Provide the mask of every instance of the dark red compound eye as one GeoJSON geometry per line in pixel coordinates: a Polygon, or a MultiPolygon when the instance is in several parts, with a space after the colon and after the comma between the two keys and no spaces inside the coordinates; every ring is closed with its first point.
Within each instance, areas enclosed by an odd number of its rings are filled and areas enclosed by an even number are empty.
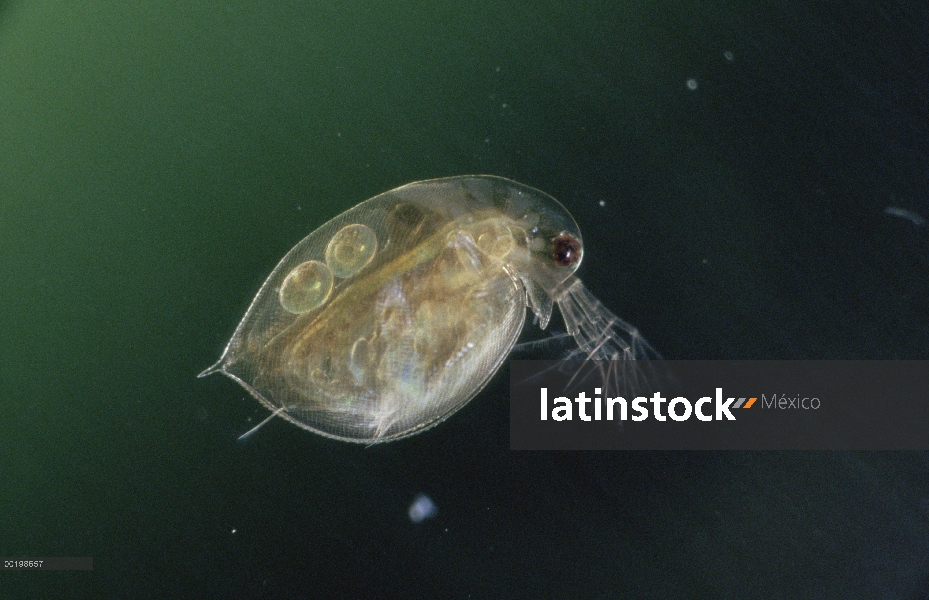
{"type": "Polygon", "coordinates": [[[569,267],[574,265],[580,260],[581,254],[581,245],[579,241],[569,233],[562,233],[553,240],[553,258],[556,264],[563,267],[569,267]]]}

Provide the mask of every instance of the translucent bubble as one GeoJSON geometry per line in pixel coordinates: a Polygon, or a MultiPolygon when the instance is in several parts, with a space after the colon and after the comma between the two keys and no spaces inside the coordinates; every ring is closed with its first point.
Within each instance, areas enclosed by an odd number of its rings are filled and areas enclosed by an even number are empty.
{"type": "Polygon", "coordinates": [[[354,224],[342,228],[331,239],[327,246],[325,253],[326,263],[334,276],[342,278],[349,278],[366,266],[373,258],[377,250],[377,239],[373,229],[361,224],[354,224]]]}
{"type": "Polygon", "coordinates": [[[281,287],[279,294],[281,306],[289,312],[296,314],[304,313],[323,305],[330,294],[333,284],[333,277],[329,268],[324,264],[318,261],[308,261],[299,265],[288,274],[281,287]]]}
{"type": "Polygon", "coordinates": [[[426,520],[433,518],[437,515],[438,511],[437,507],[433,501],[425,494],[418,494],[409,507],[408,511],[408,515],[412,523],[421,523],[426,520]]]}

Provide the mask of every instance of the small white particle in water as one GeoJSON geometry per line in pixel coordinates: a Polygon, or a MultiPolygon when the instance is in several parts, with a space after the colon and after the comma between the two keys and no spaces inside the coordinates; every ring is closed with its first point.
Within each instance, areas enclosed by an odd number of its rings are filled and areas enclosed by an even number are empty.
{"type": "Polygon", "coordinates": [[[884,209],[885,214],[901,218],[908,220],[916,226],[923,226],[926,222],[924,218],[918,214],[910,210],[898,207],[889,206],[884,209]]]}
{"type": "Polygon", "coordinates": [[[432,500],[424,494],[418,494],[414,499],[408,510],[408,515],[412,523],[420,523],[424,521],[435,517],[438,511],[436,506],[432,500]]]}
{"type": "Polygon", "coordinates": [[[599,202],[599,206],[601,207],[605,207],[606,204],[604,200],[600,200],[599,202]]]}
{"type": "Polygon", "coordinates": [[[231,531],[232,535],[233,534],[237,533],[237,529],[233,528],[231,531]]]}
{"type": "Polygon", "coordinates": [[[508,103],[503,103],[502,106],[502,108],[506,109],[509,106],[508,103]]]}
{"type": "Polygon", "coordinates": [[[689,90],[693,91],[697,90],[698,87],[698,83],[696,79],[692,78],[687,80],[686,85],[689,90]]]}
{"type": "Polygon", "coordinates": [[[733,62],[734,58],[733,52],[729,51],[725,51],[723,54],[724,58],[729,62],[733,62]]]}

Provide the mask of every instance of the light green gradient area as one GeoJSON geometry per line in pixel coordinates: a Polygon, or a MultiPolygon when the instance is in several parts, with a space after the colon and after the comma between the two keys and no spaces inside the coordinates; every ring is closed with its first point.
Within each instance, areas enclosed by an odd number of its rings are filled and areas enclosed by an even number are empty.
{"type": "MultiPolygon", "coordinates": [[[[0,346],[3,519],[0,523],[0,554],[95,554],[119,538],[117,523],[161,497],[160,509],[175,511],[170,492],[184,486],[184,466],[196,459],[174,452],[177,445],[196,444],[201,433],[191,426],[197,372],[214,358],[260,281],[283,252],[324,220],[381,191],[415,179],[471,172],[516,173],[515,159],[561,135],[556,122],[573,113],[572,102],[601,93],[620,99],[613,83],[554,96],[551,84],[566,86],[572,69],[591,64],[591,55],[579,55],[573,41],[597,28],[605,15],[590,14],[566,29],[564,7],[541,18],[518,5],[478,4],[464,9],[436,4],[345,2],[33,2],[8,5],[0,23],[0,300],[4,333],[0,346]],[[134,478],[141,464],[164,464],[134,478]]],[[[626,64],[632,80],[654,67],[653,55],[609,38],[596,49],[602,70],[626,64]]],[[[635,18],[609,20],[627,29],[608,33],[635,40],[635,18]]]]}
{"type": "MultiPolygon", "coordinates": [[[[689,15],[656,9],[652,3],[592,3],[582,8],[552,3],[539,13],[520,3],[223,2],[36,2],[12,3],[0,12],[0,407],[0,555],[94,555],[102,566],[116,555],[151,557],[171,543],[170,530],[214,500],[215,489],[235,488],[234,476],[210,462],[256,409],[230,387],[195,380],[196,373],[213,361],[262,280],[286,250],[324,221],[376,193],[419,179],[469,173],[501,174],[556,193],[597,160],[599,149],[620,134],[655,166],[681,155],[661,141],[677,125],[661,117],[668,95],[686,98],[686,73],[672,46],[675,28],[654,32],[664,18],[685,23],[689,15]]],[[[722,199],[733,194],[724,172],[707,197],[722,199]]]]}

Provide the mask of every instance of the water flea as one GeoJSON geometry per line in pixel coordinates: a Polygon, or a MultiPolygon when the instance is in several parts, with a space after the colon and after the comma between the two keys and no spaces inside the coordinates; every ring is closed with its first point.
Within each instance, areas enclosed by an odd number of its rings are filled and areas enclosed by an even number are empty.
{"type": "MultiPolygon", "coordinates": [[[[633,361],[603,377],[616,385],[639,372],[635,359],[656,356],[637,330],[602,305],[575,275],[585,250],[578,225],[565,207],[546,193],[504,178],[480,175],[414,182],[372,197],[325,223],[294,246],[267,277],[216,364],[200,374],[223,373],[241,385],[271,413],[242,437],[250,436],[270,419],[281,418],[306,430],[338,440],[368,444],[395,440],[427,430],[449,417],[475,397],[502,366],[523,330],[528,310],[540,328],[545,329],[557,305],[580,357],[601,365],[604,360],[633,361]]],[[[410,508],[410,520],[430,518],[436,509],[427,496],[420,496],[410,508]]]]}

